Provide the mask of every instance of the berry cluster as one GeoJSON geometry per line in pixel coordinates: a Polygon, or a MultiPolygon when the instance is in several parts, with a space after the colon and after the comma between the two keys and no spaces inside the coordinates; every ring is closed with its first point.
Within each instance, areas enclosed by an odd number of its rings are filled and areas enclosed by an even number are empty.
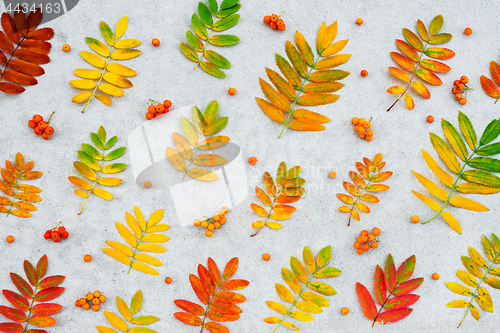
{"type": "Polygon", "coordinates": [[[88,292],[84,299],[83,297],[75,301],[75,306],[83,308],[84,310],[88,310],[91,307],[96,312],[100,310],[100,303],[104,303],[106,301],[106,297],[103,295],[101,295],[100,291],[97,290],[93,292],[95,293],[88,292]]]}
{"type": "Polygon", "coordinates": [[[367,141],[371,141],[373,138],[373,130],[369,128],[371,128],[371,117],[369,121],[367,121],[363,118],[354,117],[353,119],[352,117],[352,124],[355,125],[354,130],[354,131],[358,133],[358,135],[361,139],[365,139],[367,141]]]}
{"type": "Polygon", "coordinates": [[[263,23],[269,24],[270,28],[273,29],[277,29],[280,31],[284,31],[286,27],[284,21],[281,19],[280,18],[281,15],[279,16],[275,14],[271,14],[273,15],[266,15],[263,20],[265,22],[263,23]]]}
{"type": "Polygon", "coordinates": [[[359,255],[363,254],[363,253],[368,251],[370,248],[374,249],[378,248],[379,239],[374,237],[381,235],[380,234],[380,229],[376,227],[372,229],[372,233],[368,233],[368,231],[366,230],[361,231],[360,236],[359,236],[354,244],[354,248],[356,248],[359,255]]]}
{"type": "Polygon", "coordinates": [[[467,99],[466,98],[468,90],[474,90],[472,89],[466,85],[469,81],[468,77],[466,76],[461,76],[460,80],[455,80],[454,82],[454,86],[452,89],[452,93],[454,94],[455,98],[461,105],[465,105],[467,103],[467,99]]]}
{"type": "Polygon", "coordinates": [[[53,111],[47,123],[44,121],[42,116],[38,114],[34,115],[32,119],[28,121],[28,125],[29,127],[34,129],[34,133],[37,135],[41,135],[43,139],[48,140],[53,133],[54,135],[54,131],[53,127],[49,126],[51,118],[54,113],[53,111]]]}
{"type": "Polygon", "coordinates": [[[61,241],[61,239],[67,239],[69,235],[68,230],[67,232],[64,226],[62,226],[58,227],[61,222],[59,222],[59,224],[55,227],[51,229],[46,231],[44,235],[44,238],[48,240],[48,239],[52,239],[52,241],[57,243],[61,241]]]}
{"type": "Polygon", "coordinates": [[[226,219],[225,216],[229,209],[225,206],[220,210],[220,212],[211,217],[210,217],[205,220],[195,219],[194,221],[194,225],[196,226],[200,226],[207,229],[206,234],[207,237],[211,237],[213,234],[213,230],[219,228],[226,223],[226,219]]]}
{"type": "Polygon", "coordinates": [[[150,120],[156,117],[161,118],[162,114],[167,113],[169,112],[169,108],[172,106],[172,102],[169,100],[165,100],[161,103],[151,99],[149,99],[147,103],[148,105],[148,110],[146,114],[146,119],[150,120]],[[156,103],[156,105],[153,104],[156,103]]]}

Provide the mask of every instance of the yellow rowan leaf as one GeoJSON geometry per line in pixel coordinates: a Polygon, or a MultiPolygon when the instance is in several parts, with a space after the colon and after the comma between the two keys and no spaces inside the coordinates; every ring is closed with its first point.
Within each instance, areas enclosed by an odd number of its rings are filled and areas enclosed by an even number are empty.
{"type": "Polygon", "coordinates": [[[123,76],[109,72],[104,74],[103,79],[109,83],[122,88],[129,88],[133,87],[133,85],[131,81],[127,79],[123,76]]]}
{"type": "Polygon", "coordinates": [[[127,246],[119,242],[107,240],[106,243],[107,244],[112,248],[120,252],[126,256],[131,257],[133,256],[133,251],[127,246]]]}
{"type": "Polygon", "coordinates": [[[398,95],[403,93],[405,89],[401,86],[394,86],[387,89],[387,91],[388,93],[398,95]]]}
{"type": "Polygon", "coordinates": [[[134,206],[134,213],[138,222],[142,230],[146,230],[147,228],[147,224],[140,209],[136,206],[134,206]]]}
{"type": "Polygon", "coordinates": [[[168,236],[161,234],[154,234],[150,235],[145,235],[142,239],[143,242],[150,243],[163,243],[167,242],[170,238],[168,236]]]}
{"type": "Polygon", "coordinates": [[[93,69],[86,69],[81,68],[73,70],[73,73],[78,76],[85,79],[98,79],[101,77],[101,73],[99,70],[93,69]]]}
{"type": "Polygon", "coordinates": [[[122,316],[123,316],[123,318],[129,322],[132,320],[132,314],[127,304],[121,298],[117,296],[116,299],[116,304],[117,308],[122,316]]]}
{"type": "Polygon", "coordinates": [[[488,211],[489,209],[485,206],[473,200],[459,196],[454,196],[450,198],[449,203],[457,207],[466,209],[474,211],[488,211]]]}
{"type": "Polygon", "coordinates": [[[92,191],[95,195],[105,200],[112,200],[113,196],[108,192],[100,188],[96,187],[94,187],[92,191]]]}
{"type": "Polygon", "coordinates": [[[87,197],[87,192],[80,190],[74,190],[74,193],[79,196],[85,198],[87,197]]]}
{"type": "Polygon", "coordinates": [[[101,69],[105,67],[105,60],[99,56],[93,53],[86,51],[81,51],[80,54],[83,59],[92,65],[98,68],[102,68],[101,69]]]}
{"type": "Polygon", "coordinates": [[[77,94],[73,97],[71,101],[74,103],[81,103],[86,101],[92,95],[91,92],[87,91],[84,91],[77,94]]]}
{"type": "Polygon", "coordinates": [[[132,231],[134,234],[136,238],[140,239],[142,235],[143,229],[142,231],[137,221],[133,215],[127,212],[126,212],[125,216],[126,222],[128,226],[132,231]]]}
{"type": "Polygon", "coordinates": [[[430,198],[420,193],[413,190],[412,189],[413,194],[428,206],[432,209],[438,212],[441,210],[441,206],[437,202],[430,198]]]}
{"type": "Polygon", "coordinates": [[[445,141],[438,136],[432,133],[430,133],[431,142],[434,148],[440,157],[445,163],[452,172],[459,175],[461,169],[460,164],[457,159],[455,155],[445,141]]]}
{"type": "Polygon", "coordinates": [[[297,320],[304,321],[313,321],[314,319],[315,318],[311,315],[305,312],[294,310],[296,311],[291,311],[289,315],[293,318],[297,320]]]}
{"type": "Polygon", "coordinates": [[[453,301],[450,301],[445,305],[451,308],[461,308],[466,307],[470,304],[466,301],[462,300],[457,300],[453,301]]]}
{"type": "Polygon", "coordinates": [[[142,51],[141,51],[137,49],[118,49],[111,54],[111,58],[115,60],[126,60],[134,58],[140,55],[142,51]]]}
{"type": "Polygon", "coordinates": [[[412,97],[409,93],[405,93],[404,99],[405,103],[406,106],[408,110],[413,110],[414,108],[414,101],[412,97]]]}
{"type": "Polygon", "coordinates": [[[127,16],[123,16],[117,23],[115,28],[116,38],[121,38],[128,28],[128,18],[127,16]]]}
{"type": "Polygon", "coordinates": [[[266,301],[266,303],[270,309],[274,310],[281,314],[286,314],[287,312],[287,308],[281,304],[277,302],[273,301],[266,301]]]}
{"type": "Polygon", "coordinates": [[[158,253],[162,253],[166,251],[165,247],[155,244],[139,244],[139,245],[137,248],[138,250],[146,252],[158,253]]]}
{"type": "Polygon", "coordinates": [[[427,165],[433,172],[443,184],[449,187],[453,187],[454,183],[454,180],[452,176],[441,168],[433,158],[427,152],[422,149],[421,151],[424,159],[427,165]]]}
{"type": "Polygon", "coordinates": [[[138,75],[136,71],[128,67],[118,63],[117,63],[112,62],[108,64],[107,69],[109,72],[117,74],[124,76],[133,76],[138,75]]]}
{"type": "Polygon", "coordinates": [[[462,230],[460,225],[457,219],[450,213],[446,211],[444,211],[443,210],[442,215],[444,219],[453,230],[460,234],[462,234],[462,230]]]}
{"type": "Polygon", "coordinates": [[[107,95],[103,94],[96,94],[95,97],[102,103],[107,106],[110,106],[112,102],[111,101],[111,100],[107,95]]]}
{"type": "Polygon", "coordinates": [[[101,91],[112,96],[119,97],[124,95],[124,91],[121,89],[117,87],[107,83],[101,83],[98,87],[101,91]]]}
{"type": "Polygon", "coordinates": [[[125,239],[128,244],[134,248],[137,246],[137,242],[136,238],[128,228],[124,225],[118,222],[115,222],[116,227],[120,235],[125,239]]]}
{"type": "Polygon", "coordinates": [[[135,261],[137,262],[132,263],[132,268],[133,268],[141,272],[151,275],[159,275],[159,274],[155,269],[148,266],[140,262],[139,262],[135,261]]]}
{"type": "Polygon", "coordinates": [[[437,198],[441,200],[446,201],[448,197],[448,193],[444,190],[442,189],[429,179],[412,170],[413,175],[414,175],[421,184],[433,195],[437,198]]]}
{"type": "Polygon", "coordinates": [[[275,287],[278,294],[281,299],[286,302],[290,303],[294,303],[294,297],[292,293],[283,285],[278,283],[275,283],[275,287]]]}
{"type": "Polygon", "coordinates": [[[153,226],[155,225],[163,219],[164,215],[164,211],[163,209],[159,209],[153,212],[153,213],[148,220],[147,225],[148,228],[153,226]]]}
{"type": "Polygon", "coordinates": [[[90,80],[72,80],[68,83],[72,86],[79,89],[93,89],[96,85],[94,81],[90,80]]]}
{"type": "Polygon", "coordinates": [[[252,225],[253,228],[256,229],[262,228],[265,224],[265,222],[261,220],[254,222],[252,225]]]}
{"type": "Polygon", "coordinates": [[[152,227],[150,227],[145,231],[148,233],[164,232],[170,228],[170,226],[166,224],[158,224],[152,227]]]}
{"type": "Polygon", "coordinates": [[[113,313],[106,311],[104,311],[104,314],[109,323],[114,327],[120,331],[126,332],[128,329],[127,330],[127,325],[120,317],[113,313]]]}
{"type": "Polygon", "coordinates": [[[157,259],[151,256],[144,253],[138,253],[135,255],[135,259],[148,264],[155,266],[163,266],[163,264],[157,259]]]}
{"type": "Polygon", "coordinates": [[[106,253],[109,256],[126,265],[130,265],[130,261],[129,257],[128,257],[122,253],[116,250],[108,248],[102,248],[102,251],[106,253]]]}
{"type": "Polygon", "coordinates": [[[267,222],[266,225],[272,229],[275,229],[276,230],[281,228],[281,224],[277,222],[271,221],[269,222],[267,222]]]}
{"type": "Polygon", "coordinates": [[[98,179],[98,183],[105,186],[116,186],[122,183],[122,179],[114,177],[101,177],[98,179]]]}

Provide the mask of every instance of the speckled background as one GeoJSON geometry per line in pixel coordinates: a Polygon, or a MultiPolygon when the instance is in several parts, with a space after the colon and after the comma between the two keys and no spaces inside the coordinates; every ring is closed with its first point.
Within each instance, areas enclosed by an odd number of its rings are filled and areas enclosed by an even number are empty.
{"type": "MultiPolygon", "coordinates": [[[[462,225],[463,235],[455,234],[440,217],[425,225],[413,225],[408,220],[416,213],[423,219],[431,217],[432,211],[412,195],[410,188],[427,193],[411,174],[410,168],[435,180],[420,155],[421,147],[437,158],[429,140],[429,131],[441,134],[440,118],[449,119],[456,127],[459,108],[469,116],[479,134],[489,121],[500,114],[500,107],[481,90],[479,75],[489,75],[489,62],[499,57],[500,2],[490,1],[299,1],[295,0],[242,1],[241,21],[228,32],[240,36],[241,42],[234,47],[217,48],[232,64],[225,79],[217,79],[194,67],[179,50],[198,1],[110,1],[82,0],[72,11],[46,24],[55,30],[49,64],[43,66],[46,72],[37,85],[16,96],[0,94],[0,158],[13,160],[16,152],[21,151],[27,160],[36,160],[35,168],[44,172],[43,178],[29,183],[44,189],[38,209],[30,219],[0,216],[0,289],[13,289],[8,272],[21,273],[24,258],[34,263],[45,253],[49,259],[49,274],[66,274],[65,293],[56,300],[66,307],[56,317],[58,324],[48,332],[96,332],[94,325],[107,325],[104,315],[75,308],[73,302],[88,291],[98,289],[109,298],[103,310],[115,311],[115,297],[119,296],[128,302],[139,288],[144,294],[143,314],[157,315],[161,320],[150,327],[159,332],[194,332],[198,330],[174,319],[175,299],[197,300],[187,277],[211,256],[222,268],[232,256],[239,256],[240,268],[234,277],[248,279],[252,284],[242,292],[247,297],[240,320],[226,324],[232,332],[271,332],[274,328],[261,320],[275,313],[264,304],[266,300],[279,301],[273,283],[282,282],[280,269],[289,265],[290,256],[301,257],[303,246],[308,245],[315,254],[324,246],[333,245],[333,257],[330,264],[342,270],[344,274],[326,281],[339,292],[330,299],[331,305],[312,322],[299,323],[303,332],[351,332],[369,329],[371,323],[364,318],[355,294],[355,284],[357,280],[372,290],[374,266],[383,264],[388,253],[392,253],[397,265],[413,254],[418,258],[414,276],[426,278],[417,292],[421,297],[406,320],[383,327],[376,325],[374,331],[421,332],[452,332],[464,313],[462,309],[448,309],[444,304],[458,298],[446,288],[445,281],[459,281],[455,274],[469,245],[481,251],[481,235],[500,234],[498,223],[498,196],[466,196],[480,201],[490,208],[489,212],[478,213],[450,208],[462,225]],[[248,195],[227,214],[228,223],[209,240],[199,228],[179,226],[183,212],[174,209],[174,199],[168,189],[146,189],[137,185],[130,166],[121,175],[124,184],[111,189],[115,199],[107,203],[94,196],[89,200],[83,214],[77,216],[83,200],[72,193],[75,188],[66,177],[77,174],[72,165],[82,142],[90,143],[89,133],[103,125],[111,136],[118,135],[118,145],[127,145],[129,133],[144,123],[147,98],[173,100],[174,110],[160,121],[176,121],[176,109],[193,104],[203,108],[215,98],[220,102],[220,115],[229,115],[229,124],[220,134],[231,136],[231,142],[240,146],[248,195]],[[257,77],[265,77],[265,66],[276,70],[274,52],[284,55],[284,41],[291,40],[298,29],[313,46],[322,21],[328,24],[338,21],[338,39],[350,39],[343,52],[353,55],[342,68],[351,72],[337,102],[313,109],[332,118],[323,132],[312,133],[287,130],[278,141],[280,125],[269,119],[257,106],[254,96],[263,97],[257,77]],[[112,28],[123,15],[129,16],[129,28],[124,37],[142,39],[140,57],[123,63],[139,72],[132,80],[134,86],[108,108],[94,100],[84,113],[70,100],[78,91],[66,83],[75,78],[72,69],[88,66],[77,53],[89,49],[83,38],[90,36],[100,38],[98,23],[104,19],[112,28]],[[416,20],[421,19],[427,26],[438,13],[445,17],[443,30],[455,36],[446,46],[456,52],[456,56],[446,62],[453,70],[442,76],[443,86],[430,87],[431,100],[415,97],[415,109],[409,112],[401,102],[390,112],[385,111],[395,98],[384,91],[399,82],[388,73],[387,67],[395,65],[390,56],[390,51],[396,51],[395,39],[403,39],[401,28],[415,29],[416,20]],[[125,212],[132,212],[136,204],[147,217],[156,209],[165,208],[164,222],[173,226],[165,233],[172,239],[166,243],[167,252],[156,255],[165,265],[159,268],[160,276],[150,276],[134,271],[127,275],[125,266],[107,256],[100,250],[108,239],[120,240],[113,222],[125,222],[125,212]],[[296,205],[298,209],[279,231],[264,230],[253,239],[251,225],[258,217],[250,210],[250,203],[258,201],[252,188],[262,185],[262,173],[267,170],[274,175],[281,160],[289,166],[302,165],[306,193],[296,205]],[[373,212],[347,227],[347,216],[336,209],[341,204],[334,194],[343,191],[342,183],[363,157],[372,158],[380,151],[394,176],[385,182],[392,188],[379,196],[381,202],[371,206],[373,212]],[[351,247],[360,230],[381,227],[380,247],[359,257],[351,247]],[[34,135],[27,122],[35,112],[47,117],[56,110],[52,122],[56,132],[48,142],[34,135]],[[474,90],[468,95],[468,104],[460,107],[450,92],[453,80],[467,74],[474,90]],[[374,137],[373,142],[361,141],[353,131],[349,120],[354,116],[372,118],[374,137]],[[69,229],[70,237],[58,244],[43,240],[43,232],[60,221],[69,229]],[[287,27],[284,32],[273,31],[262,22],[263,15],[282,12],[287,27]],[[259,159],[254,167],[245,162],[251,155],[259,159]],[[82,262],[85,253],[94,255],[91,264],[82,262]],[[10,233],[17,239],[11,245],[3,241],[10,233]],[[326,176],[331,169],[337,172],[337,179],[331,180],[326,176]],[[150,42],[156,36],[162,44],[155,49],[150,42]],[[272,254],[269,262],[262,261],[261,255],[266,252],[272,254]],[[464,36],[463,31],[469,25],[473,30],[472,36],[464,36]],[[350,314],[342,317],[340,308],[349,306],[350,314]],[[69,54],[61,51],[64,43],[72,45],[69,54]],[[429,278],[434,271],[442,276],[438,282],[429,278]],[[437,120],[429,125],[425,119],[431,113],[437,120]],[[238,90],[234,97],[227,94],[229,86],[238,90]],[[364,68],[370,73],[365,79],[358,74],[364,68]],[[354,24],[357,17],[363,17],[363,26],[354,24]],[[172,276],[172,285],[163,283],[166,276],[172,276]]],[[[480,311],[482,317],[479,323],[468,316],[460,330],[464,332],[495,332],[499,324],[497,312],[491,314],[480,311]]],[[[500,292],[489,287],[496,308],[500,303],[500,292]]],[[[130,152],[118,160],[131,164],[130,152]]],[[[0,304],[8,305],[2,296],[0,304]]]]}

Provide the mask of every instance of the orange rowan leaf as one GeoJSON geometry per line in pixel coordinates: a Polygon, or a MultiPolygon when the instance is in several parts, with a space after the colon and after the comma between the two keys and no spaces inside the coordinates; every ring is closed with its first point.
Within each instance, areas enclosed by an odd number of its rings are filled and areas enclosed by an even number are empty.
{"type": "Polygon", "coordinates": [[[396,52],[391,52],[390,54],[394,61],[400,65],[400,66],[408,71],[413,72],[415,69],[415,64],[409,59],[403,55],[400,54],[396,52]]]}
{"type": "Polygon", "coordinates": [[[181,312],[177,312],[175,313],[174,314],[175,318],[184,323],[194,326],[201,326],[202,324],[202,320],[198,317],[192,314],[181,312]]]}
{"type": "Polygon", "coordinates": [[[203,287],[207,294],[212,295],[214,295],[213,294],[215,290],[215,285],[211,278],[211,277],[208,271],[203,265],[199,264],[198,267],[198,275],[203,287]]]}
{"type": "Polygon", "coordinates": [[[229,329],[228,329],[224,326],[214,322],[209,322],[205,324],[204,327],[212,333],[229,333],[229,329]]]}

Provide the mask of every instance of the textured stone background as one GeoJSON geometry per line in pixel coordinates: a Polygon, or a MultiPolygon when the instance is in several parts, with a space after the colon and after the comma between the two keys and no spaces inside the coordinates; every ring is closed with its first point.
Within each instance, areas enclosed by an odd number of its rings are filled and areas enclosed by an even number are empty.
{"type": "MultiPolygon", "coordinates": [[[[415,253],[417,260],[414,276],[427,279],[417,292],[421,297],[410,316],[403,321],[386,327],[375,326],[374,331],[421,332],[451,332],[463,315],[463,310],[448,309],[444,304],[458,298],[446,288],[444,281],[459,281],[454,272],[463,268],[460,259],[470,245],[481,251],[481,234],[498,233],[498,197],[467,196],[485,203],[492,211],[481,213],[451,209],[462,225],[463,235],[455,234],[440,217],[426,225],[412,225],[409,217],[417,213],[423,220],[433,213],[411,193],[410,189],[426,191],[411,175],[410,168],[435,180],[420,155],[421,147],[437,158],[430,143],[428,132],[441,134],[440,118],[449,119],[456,127],[459,108],[469,116],[479,134],[499,112],[499,106],[481,90],[479,75],[489,75],[489,60],[499,60],[500,3],[492,1],[296,1],[242,1],[241,21],[228,32],[240,36],[241,42],[237,46],[216,49],[233,63],[222,81],[194,68],[177,47],[190,27],[190,17],[197,7],[197,1],[109,1],[85,0],[65,15],[47,24],[55,29],[50,63],[43,66],[46,72],[37,85],[18,96],[1,95],[0,158],[13,160],[16,152],[21,151],[45,175],[31,184],[41,187],[43,200],[31,219],[0,216],[0,288],[13,289],[8,272],[22,273],[22,261],[27,259],[34,263],[45,253],[50,258],[49,274],[66,274],[66,291],[57,301],[66,307],[56,317],[59,324],[49,332],[96,332],[94,325],[107,325],[103,312],[95,313],[75,308],[73,302],[90,290],[100,289],[108,298],[104,310],[115,311],[115,297],[119,296],[128,302],[139,288],[144,292],[143,314],[158,315],[162,320],[150,327],[160,332],[195,332],[196,328],[178,322],[172,315],[179,309],[172,302],[179,298],[196,301],[187,276],[210,256],[222,267],[233,256],[239,256],[241,266],[235,277],[248,279],[252,283],[243,292],[249,300],[243,304],[241,319],[227,325],[232,332],[272,332],[272,327],[261,320],[275,313],[265,305],[264,300],[280,300],[274,289],[274,282],[282,282],[280,269],[289,265],[290,256],[301,257],[303,246],[308,245],[315,254],[324,246],[333,245],[333,258],[330,264],[342,270],[342,276],[325,281],[337,289],[338,294],[330,298],[331,305],[312,322],[299,323],[303,332],[357,331],[369,328],[370,322],[364,318],[355,293],[356,280],[372,290],[374,266],[383,264],[389,252],[398,264],[415,253]],[[126,145],[129,132],[143,124],[147,98],[173,100],[174,110],[160,121],[175,121],[175,110],[192,103],[202,108],[215,98],[220,102],[220,114],[229,116],[229,124],[221,133],[240,146],[243,159],[255,155],[259,162],[254,166],[244,163],[249,194],[227,214],[228,223],[210,239],[192,226],[182,228],[169,191],[137,186],[130,167],[122,174],[123,184],[111,190],[115,199],[109,203],[92,196],[82,216],[76,216],[83,200],[73,194],[74,187],[66,178],[76,173],[72,165],[82,142],[90,142],[89,133],[103,125],[111,136],[118,135],[118,145],[126,145]],[[338,21],[338,40],[348,38],[349,42],[343,52],[353,55],[342,68],[351,72],[336,104],[313,109],[332,118],[325,131],[314,133],[287,131],[280,140],[276,138],[281,128],[261,112],[253,97],[263,95],[258,84],[258,76],[265,77],[265,66],[276,70],[274,52],[284,55],[284,44],[298,29],[313,46],[322,21],[328,24],[338,21]],[[132,80],[134,86],[108,108],[94,100],[83,115],[71,99],[78,91],[66,83],[74,77],[73,69],[87,66],[77,52],[89,49],[84,40],[86,36],[101,38],[98,27],[99,21],[104,19],[112,28],[123,15],[129,16],[129,28],[124,37],[141,39],[142,56],[123,63],[139,72],[132,80]],[[388,52],[396,51],[395,38],[403,39],[401,28],[415,29],[416,20],[421,19],[427,26],[437,14],[444,14],[443,32],[451,32],[455,37],[445,46],[456,51],[456,57],[445,62],[454,70],[441,76],[444,85],[430,88],[431,100],[415,97],[416,108],[409,112],[401,102],[389,114],[385,111],[395,99],[384,91],[399,82],[388,74],[387,67],[395,65],[388,52]],[[135,204],[148,216],[159,207],[165,209],[164,222],[173,226],[165,233],[172,239],[166,244],[167,252],[156,256],[166,265],[159,268],[161,276],[150,276],[134,271],[127,275],[125,267],[102,253],[105,239],[120,240],[113,222],[125,222],[125,212],[132,212],[135,204]],[[302,166],[307,192],[296,205],[298,209],[280,231],[264,230],[256,238],[250,238],[252,224],[257,218],[249,204],[258,200],[253,193],[254,185],[262,186],[261,175],[266,170],[273,174],[281,161],[302,166]],[[335,198],[348,174],[364,156],[371,158],[380,151],[394,176],[386,182],[392,189],[380,195],[381,203],[371,206],[373,212],[347,228],[347,216],[336,210],[340,202],[335,198]],[[381,227],[381,247],[362,256],[355,254],[352,245],[360,230],[381,227]],[[52,123],[57,133],[48,141],[36,137],[26,123],[35,112],[47,117],[55,110],[52,123]],[[350,119],[354,116],[373,118],[374,139],[371,143],[361,140],[353,133],[350,119]],[[472,88],[467,105],[461,107],[450,92],[453,80],[468,74],[472,88]],[[43,232],[60,221],[69,229],[70,239],[57,244],[42,239],[43,232]],[[284,32],[273,31],[262,23],[262,16],[282,12],[287,28],[284,32]],[[85,253],[92,253],[94,260],[87,265],[82,260],[85,253]],[[15,236],[16,242],[8,245],[4,240],[9,233],[15,236]],[[261,261],[263,252],[271,253],[271,262],[261,261]],[[227,94],[228,87],[236,87],[238,92],[234,97],[227,94]],[[155,49],[150,42],[156,36],[162,44],[155,49]],[[471,26],[474,34],[465,37],[463,28],[471,26]],[[343,317],[339,311],[345,305],[352,311],[343,317]],[[337,179],[326,178],[329,170],[337,171],[337,179]],[[429,278],[434,271],[442,276],[437,282],[429,278]],[[69,53],[62,52],[61,48],[67,42],[72,48],[69,53]],[[429,125],[425,119],[431,113],[437,120],[429,125]],[[361,16],[365,23],[358,27],[353,21],[361,16]],[[167,286],[163,280],[170,275],[174,282],[167,286]],[[364,79],[359,74],[363,68],[370,72],[364,79]]],[[[494,332],[498,326],[498,315],[480,311],[482,317],[479,323],[468,316],[460,331],[494,332]]],[[[490,289],[495,307],[500,303],[500,292],[490,289]]],[[[128,152],[119,160],[130,164],[128,152]]]]}

